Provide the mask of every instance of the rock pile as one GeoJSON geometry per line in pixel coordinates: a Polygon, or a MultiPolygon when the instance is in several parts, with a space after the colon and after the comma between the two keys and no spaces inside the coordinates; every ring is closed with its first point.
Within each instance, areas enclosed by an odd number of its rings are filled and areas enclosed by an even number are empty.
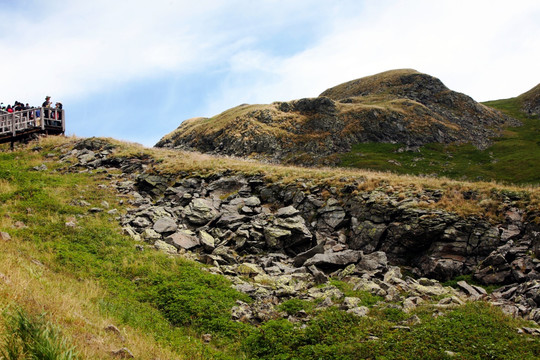
{"type": "MultiPolygon", "coordinates": [[[[111,185],[121,194],[129,197],[131,206],[127,213],[119,217],[125,233],[133,238],[141,250],[150,246],[173,255],[179,254],[210,265],[209,271],[228,276],[238,290],[247,293],[256,301],[252,304],[239,303],[233,310],[233,318],[254,323],[285,315],[276,310],[275,305],[292,298],[317,300],[321,306],[337,305],[359,316],[369,313],[358,297],[346,296],[334,279],[348,283],[354,291],[366,292],[383,300],[402,303],[402,310],[408,311],[423,302],[442,298],[436,306],[445,307],[458,305],[469,299],[492,299],[482,288],[460,282],[457,289],[442,286],[437,280],[447,280],[459,275],[473,273],[478,281],[488,284],[512,284],[493,294],[494,301],[512,313],[538,321],[540,302],[538,291],[540,276],[540,261],[532,255],[540,242],[538,229],[528,222],[522,211],[509,202],[503,223],[494,225],[478,217],[463,217],[443,211],[416,207],[419,200],[437,202],[443,194],[439,190],[428,190],[403,198],[381,190],[351,194],[358,184],[344,184],[342,189],[318,187],[302,180],[290,185],[267,183],[262,177],[228,173],[203,177],[183,173],[174,178],[143,172],[150,160],[143,158],[120,158],[113,156],[114,148],[102,140],[88,139],[82,141],[63,157],[72,171],[104,170],[111,167],[124,171],[120,176],[111,176],[111,185]],[[400,267],[419,277],[402,276],[400,267]]],[[[291,320],[303,321],[302,314],[291,320]]]]}

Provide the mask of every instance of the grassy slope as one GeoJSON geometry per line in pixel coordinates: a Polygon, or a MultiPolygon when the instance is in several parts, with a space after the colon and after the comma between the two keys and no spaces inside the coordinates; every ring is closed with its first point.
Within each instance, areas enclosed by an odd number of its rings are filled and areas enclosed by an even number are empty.
{"type": "MultiPolygon", "coordinates": [[[[242,328],[229,321],[228,311],[237,299],[245,299],[244,295],[232,291],[225,279],[211,275],[201,270],[199,265],[179,258],[169,258],[152,250],[139,252],[129,238],[122,235],[113,215],[105,213],[88,216],[87,209],[69,204],[74,199],[83,199],[98,207],[105,199],[115,208],[122,208],[112,191],[97,188],[105,180],[98,175],[78,174],[64,174],[48,171],[40,172],[32,171],[31,167],[42,163],[45,159],[39,154],[23,151],[0,154],[1,208],[2,230],[9,232],[14,240],[2,244],[2,267],[0,271],[8,280],[8,284],[2,287],[2,310],[20,306],[32,314],[46,312],[54,322],[61,324],[85,358],[108,358],[110,351],[126,345],[141,359],[166,358],[193,358],[201,356],[203,349],[209,357],[236,358],[233,350],[221,351],[213,348],[219,345],[219,337],[212,346],[203,346],[198,334],[208,331],[225,334],[227,342],[231,333],[242,328]],[[121,341],[113,334],[107,334],[102,328],[111,323],[124,330],[126,341],[121,341]],[[182,294],[172,294],[167,291],[172,288],[184,290],[182,294]],[[69,221],[76,221],[77,227],[73,229],[64,224],[69,221]],[[184,317],[170,315],[180,309],[184,317]],[[182,326],[171,328],[171,321],[182,326]],[[26,225],[21,228],[16,228],[19,221],[26,225]]],[[[51,162],[45,162],[51,170],[57,166],[51,162]]]]}
{"type": "Polygon", "coordinates": [[[372,169],[383,171],[392,171],[400,174],[431,175],[443,176],[454,179],[494,181],[521,184],[540,184],[540,168],[537,163],[540,158],[540,119],[536,117],[529,117],[520,111],[520,99],[514,98],[487,102],[484,104],[500,110],[507,114],[522,121],[524,126],[507,129],[502,137],[494,139],[493,145],[483,151],[477,149],[470,145],[455,145],[429,144],[421,148],[419,152],[395,152],[404,145],[394,144],[368,143],[356,145],[351,152],[342,155],[342,166],[372,169]]]}
{"type": "MultiPolygon", "coordinates": [[[[394,309],[374,308],[371,319],[360,319],[336,310],[323,311],[302,330],[283,320],[271,321],[259,329],[230,321],[228,311],[236,299],[248,300],[242,295],[231,290],[226,280],[202,271],[200,265],[178,258],[171,258],[150,249],[141,252],[135,249],[133,241],[122,235],[113,215],[105,213],[88,214],[87,209],[71,204],[72,199],[81,199],[99,207],[104,199],[113,207],[123,211],[120,199],[111,189],[101,186],[107,184],[106,174],[64,174],[54,171],[59,165],[48,158],[47,153],[58,151],[65,139],[42,141],[43,150],[38,153],[27,149],[0,153],[0,230],[9,232],[14,239],[0,244],[0,311],[21,308],[32,314],[45,313],[45,318],[57,326],[68,344],[74,345],[81,358],[110,358],[110,351],[126,346],[140,359],[166,358],[237,359],[242,358],[353,359],[357,357],[398,359],[403,358],[444,358],[446,349],[458,353],[459,358],[473,359],[478,358],[533,359],[540,355],[540,341],[526,336],[518,336],[513,329],[525,323],[504,317],[499,310],[482,303],[444,312],[445,316],[435,318],[431,308],[422,308],[415,313],[422,319],[422,324],[413,326],[411,332],[394,331],[392,327],[409,316],[394,309]],[[108,324],[116,324],[125,340],[103,329],[108,324]],[[214,335],[211,344],[204,344],[198,339],[206,331],[214,335]],[[46,171],[33,171],[32,167],[44,163],[50,168],[46,171]],[[66,227],[66,221],[76,221],[77,228],[66,227]],[[369,335],[376,335],[380,340],[368,340],[369,335]]],[[[288,176],[318,177],[324,179],[347,174],[359,177],[359,173],[271,166],[205,157],[203,160],[172,152],[143,150],[161,158],[162,169],[176,170],[174,166],[193,171],[216,171],[220,168],[239,168],[264,171],[284,179],[288,176]]],[[[361,173],[388,182],[398,183],[399,179],[392,175],[361,173]]],[[[373,296],[349,293],[364,299],[365,305],[373,306],[373,296]]],[[[10,336],[9,331],[0,325],[0,335],[10,336]]],[[[128,146],[124,153],[141,151],[128,146]]],[[[306,304],[306,311],[313,311],[313,304],[306,304]]],[[[415,181],[408,178],[400,178],[404,181],[415,181]]]]}

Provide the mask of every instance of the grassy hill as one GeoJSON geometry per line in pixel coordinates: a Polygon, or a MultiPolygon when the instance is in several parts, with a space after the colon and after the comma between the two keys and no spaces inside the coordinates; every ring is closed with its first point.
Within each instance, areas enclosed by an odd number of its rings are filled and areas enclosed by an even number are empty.
{"type": "MultiPolygon", "coordinates": [[[[349,294],[362,297],[371,310],[370,317],[360,318],[335,308],[317,312],[313,303],[299,301],[286,303],[282,310],[293,314],[303,310],[315,316],[303,327],[284,320],[271,320],[258,326],[231,321],[230,310],[237,300],[250,301],[245,295],[231,288],[229,279],[205,271],[204,266],[179,256],[173,257],[145,248],[143,252],[131,238],[123,234],[117,219],[118,213],[127,212],[131,198],[115,192],[110,183],[123,178],[118,170],[69,171],[70,154],[77,139],[49,137],[38,142],[0,153],[0,242],[0,358],[101,359],[128,356],[127,349],[138,359],[349,359],[366,358],[411,359],[457,358],[468,359],[537,359],[540,355],[540,342],[537,337],[517,333],[516,328],[532,324],[505,316],[500,309],[483,302],[473,302],[454,308],[437,308],[430,302],[408,314],[396,308],[374,305],[373,298],[356,292],[343,283],[334,283],[349,294]],[[414,314],[420,320],[408,325],[408,331],[398,328],[414,314]],[[98,206],[107,211],[90,211],[98,206]]],[[[269,180],[283,182],[304,178],[326,183],[339,182],[342,177],[365,178],[364,186],[376,188],[383,185],[396,188],[409,186],[471,189],[488,194],[493,190],[527,192],[533,206],[538,206],[538,189],[421,178],[357,170],[313,169],[279,166],[157,149],[146,149],[108,139],[116,148],[115,156],[122,158],[151,159],[150,166],[161,173],[191,172],[203,175],[230,170],[262,174],[269,180]]],[[[437,205],[451,207],[452,199],[437,205]]]]}
{"type": "Polygon", "coordinates": [[[522,110],[522,101],[519,97],[510,99],[491,101],[483,104],[499,110],[512,117],[520,120],[523,126],[507,128],[501,137],[493,138],[493,144],[484,150],[480,150],[469,144],[457,145],[427,144],[412,151],[399,151],[406,148],[403,144],[366,143],[355,145],[350,152],[342,155],[340,165],[348,167],[367,168],[382,171],[390,171],[401,174],[427,175],[432,176],[477,181],[496,181],[521,184],[540,184],[540,168],[537,163],[540,158],[540,117],[536,115],[527,115],[522,110]]]}
{"type": "Polygon", "coordinates": [[[439,79],[410,69],[389,71],[342,84],[327,90],[318,97],[261,105],[240,105],[211,118],[197,118],[186,120],[174,131],[162,138],[155,146],[193,150],[210,153],[263,159],[275,162],[304,165],[339,165],[341,154],[354,150],[354,144],[367,143],[404,144],[410,146],[420,146],[431,143],[468,143],[477,148],[486,148],[490,143],[490,138],[499,135],[504,126],[519,123],[494,109],[478,103],[466,95],[449,90],[439,79]]]}
{"type": "Polygon", "coordinates": [[[531,115],[540,115],[540,83],[537,86],[526,92],[518,96],[518,101],[519,100],[521,104],[521,108],[526,114],[531,115]]]}

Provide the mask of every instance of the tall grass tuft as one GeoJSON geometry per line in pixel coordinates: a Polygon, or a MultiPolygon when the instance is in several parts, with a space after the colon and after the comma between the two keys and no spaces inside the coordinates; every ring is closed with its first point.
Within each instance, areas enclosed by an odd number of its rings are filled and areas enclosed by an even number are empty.
{"type": "Polygon", "coordinates": [[[5,314],[4,313],[6,330],[2,338],[2,342],[0,350],[0,360],[17,360],[21,359],[52,360],[70,360],[79,358],[73,347],[69,346],[65,338],[63,338],[58,330],[49,322],[45,321],[43,315],[39,316],[33,316],[28,314],[23,310],[19,308],[5,314]]]}

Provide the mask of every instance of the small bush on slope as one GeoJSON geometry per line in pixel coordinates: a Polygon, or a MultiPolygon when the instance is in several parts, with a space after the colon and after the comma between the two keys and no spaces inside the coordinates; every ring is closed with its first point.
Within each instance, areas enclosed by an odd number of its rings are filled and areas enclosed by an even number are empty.
{"type": "Polygon", "coordinates": [[[51,323],[44,321],[43,316],[39,317],[31,316],[21,309],[16,309],[9,313],[4,314],[6,326],[6,330],[2,340],[0,351],[0,359],[5,360],[31,359],[50,360],[68,360],[79,359],[73,348],[67,344],[67,341],[61,336],[59,332],[51,323]]]}

